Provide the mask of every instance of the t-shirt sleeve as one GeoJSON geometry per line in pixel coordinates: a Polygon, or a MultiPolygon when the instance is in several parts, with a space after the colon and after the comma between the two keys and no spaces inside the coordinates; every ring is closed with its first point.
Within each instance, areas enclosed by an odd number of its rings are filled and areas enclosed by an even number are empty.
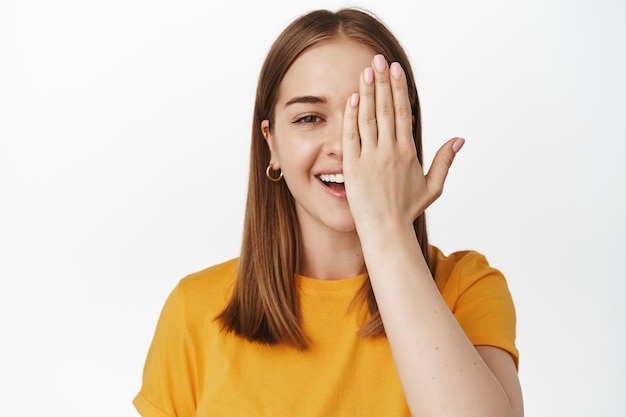
{"type": "Polygon", "coordinates": [[[473,345],[486,345],[498,347],[510,353],[518,366],[519,354],[515,345],[516,333],[516,315],[513,300],[504,275],[498,270],[490,266],[484,256],[476,252],[470,252],[460,260],[452,271],[448,284],[454,283],[456,299],[452,307],[453,313],[473,345]]]}
{"type": "Polygon", "coordinates": [[[147,357],[143,373],[143,383],[140,391],[134,399],[133,403],[139,413],[144,417],[164,417],[187,416],[195,415],[195,403],[194,394],[195,378],[193,363],[194,359],[190,346],[185,316],[184,301],[181,295],[181,289],[179,284],[171,293],[165,303],[160,315],[156,329],[147,357]]]}

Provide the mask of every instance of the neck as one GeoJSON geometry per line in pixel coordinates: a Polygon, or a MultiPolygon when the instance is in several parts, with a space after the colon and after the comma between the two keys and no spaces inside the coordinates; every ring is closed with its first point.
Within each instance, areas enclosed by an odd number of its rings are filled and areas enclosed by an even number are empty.
{"type": "Polygon", "coordinates": [[[365,272],[365,266],[360,242],[356,232],[314,231],[308,230],[302,233],[302,257],[298,273],[308,277],[327,280],[336,280],[355,276],[365,272]]]}

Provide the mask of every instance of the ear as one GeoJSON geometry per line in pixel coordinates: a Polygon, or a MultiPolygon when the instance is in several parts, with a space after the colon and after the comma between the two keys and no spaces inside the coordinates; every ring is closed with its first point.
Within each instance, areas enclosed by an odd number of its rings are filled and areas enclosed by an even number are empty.
{"type": "Polygon", "coordinates": [[[271,156],[270,160],[270,164],[273,170],[280,170],[280,163],[277,155],[275,141],[274,143],[274,138],[270,130],[270,124],[268,119],[261,121],[261,128],[262,134],[268,145],[270,152],[271,156]]]}

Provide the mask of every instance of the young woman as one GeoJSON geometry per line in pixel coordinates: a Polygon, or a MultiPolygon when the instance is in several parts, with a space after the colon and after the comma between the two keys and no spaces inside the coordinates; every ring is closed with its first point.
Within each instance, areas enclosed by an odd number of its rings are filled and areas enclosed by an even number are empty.
{"type": "Polygon", "coordinates": [[[252,131],[251,163],[243,242],[240,257],[191,275],[181,280],[165,303],[146,362],[142,389],[133,402],[143,417],[188,416],[523,416],[522,398],[517,373],[514,308],[504,277],[479,254],[469,251],[446,255],[428,243],[424,211],[441,193],[449,167],[465,140],[454,137],[439,149],[426,176],[422,169],[421,129],[418,96],[409,61],[397,40],[382,23],[368,13],[346,8],[337,12],[314,11],[296,20],[278,37],[268,54],[259,78],[252,131]]]}

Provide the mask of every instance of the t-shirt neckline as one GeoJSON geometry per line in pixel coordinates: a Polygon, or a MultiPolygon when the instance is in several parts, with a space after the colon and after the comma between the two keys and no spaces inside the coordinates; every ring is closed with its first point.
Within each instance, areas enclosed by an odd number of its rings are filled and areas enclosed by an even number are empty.
{"type": "Polygon", "coordinates": [[[318,293],[322,292],[329,293],[342,293],[349,292],[354,293],[360,288],[368,277],[367,272],[356,276],[333,280],[328,280],[309,277],[295,273],[295,277],[301,290],[305,292],[313,292],[318,293]]]}

